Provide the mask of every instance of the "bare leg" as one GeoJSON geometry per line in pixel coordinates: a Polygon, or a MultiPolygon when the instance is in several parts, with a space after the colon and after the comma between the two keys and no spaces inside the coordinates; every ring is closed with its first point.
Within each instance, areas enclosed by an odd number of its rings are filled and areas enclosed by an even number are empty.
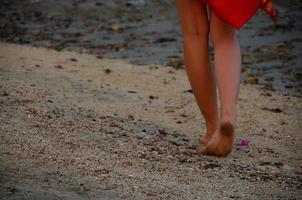
{"type": "Polygon", "coordinates": [[[215,67],[220,100],[221,102],[220,114],[219,127],[205,149],[204,149],[202,153],[208,155],[227,156],[231,152],[233,144],[236,119],[236,105],[238,96],[240,81],[241,53],[239,43],[236,36],[235,30],[227,24],[222,21],[211,11],[210,27],[210,31],[215,57],[215,67]]]}
{"type": "Polygon", "coordinates": [[[195,97],[199,107],[205,119],[207,132],[201,140],[202,143],[207,143],[217,128],[218,122],[217,102],[216,85],[213,70],[210,63],[208,43],[209,35],[209,24],[206,7],[200,0],[177,0],[177,5],[179,13],[180,19],[184,42],[184,55],[187,74],[195,97]]]}

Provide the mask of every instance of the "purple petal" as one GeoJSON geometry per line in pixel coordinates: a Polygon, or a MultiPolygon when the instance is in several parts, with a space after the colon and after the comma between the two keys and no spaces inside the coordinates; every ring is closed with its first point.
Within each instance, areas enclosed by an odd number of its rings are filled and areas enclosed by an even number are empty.
{"type": "Polygon", "coordinates": [[[248,139],[242,139],[240,144],[242,145],[240,146],[248,146],[250,142],[248,139]]]}
{"type": "Polygon", "coordinates": [[[241,143],[237,143],[234,145],[238,148],[242,147],[246,147],[249,146],[250,142],[250,140],[248,139],[243,139],[239,142],[241,143]]]}
{"type": "Polygon", "coordinates": [[[156,140],[157,139],[161,139],[167,136],[168,136],[169,133],[168,133],[163,130],[157,130],[157,131],[155,135],[156,140]]]}

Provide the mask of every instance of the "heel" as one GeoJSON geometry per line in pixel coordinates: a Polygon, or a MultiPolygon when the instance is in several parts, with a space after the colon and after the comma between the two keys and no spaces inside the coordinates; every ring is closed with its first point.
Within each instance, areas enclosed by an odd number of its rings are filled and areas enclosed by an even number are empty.
{"type": "Polygon", "coordinates": [[[220,133],[225,136],[229,136],[227,137],[233,136],[234,132],[234,125],[232,123],[228,122],[224,122],[220,124],[220,133]]]}

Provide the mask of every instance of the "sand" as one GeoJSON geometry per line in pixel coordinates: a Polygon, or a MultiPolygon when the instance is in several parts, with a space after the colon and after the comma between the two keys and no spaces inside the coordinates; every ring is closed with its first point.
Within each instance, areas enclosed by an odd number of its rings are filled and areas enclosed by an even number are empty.
{"type": "Polygon", "coordinates": [[[238,106],[238,126],[235,143],[247,138],[250,142],[248,146],[234,146],[233,151],[226,159],[199,155],[198,150],[202,146],[197,142],[204,129],[204,122],[193,95],[184,69],[178,69],[156,65],[141,66],[114,59],[99,59],[92,55],[66,51],[60,52],[43,48],[37,48],[4,43],[0,44],[0,199],[231,199],[300,199],[302,186],[301,135],[301,98],[263,90],[258,85],[241,84],[238,106]]]}

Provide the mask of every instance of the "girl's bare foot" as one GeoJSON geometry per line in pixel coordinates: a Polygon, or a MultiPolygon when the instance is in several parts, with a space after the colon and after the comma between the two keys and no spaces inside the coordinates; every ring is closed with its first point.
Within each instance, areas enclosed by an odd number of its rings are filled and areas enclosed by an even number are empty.
{"type": "Polygon", "coordinates": [[[206,145],[211,139],[214,134],[215,133],[208,133],[208,132],[204,134],[200,139],[200,143],[206,145]]]}
{"type": "Polygon", "coordinates": [[[210,141],[208,143],[206,147],[202,150],[201,154],[205,155],[222,156],[227,156],[232,150],[234,139],[234,130],[235,128],[233,124],[229,121],[224,121],[226,122],[221,122],[219,128],[214,134],[210,141]]]}
{"type": "Polygon", "coordinates": [[[218,120],[214,120],[213,122],[206,122],[206,129],[207,129],[206,133],[204,133],[202,137],[201,137],[199,141],[200,143],[205,145],[210,141],[214,134],[217,128],[218,124],[218,120]]]}

